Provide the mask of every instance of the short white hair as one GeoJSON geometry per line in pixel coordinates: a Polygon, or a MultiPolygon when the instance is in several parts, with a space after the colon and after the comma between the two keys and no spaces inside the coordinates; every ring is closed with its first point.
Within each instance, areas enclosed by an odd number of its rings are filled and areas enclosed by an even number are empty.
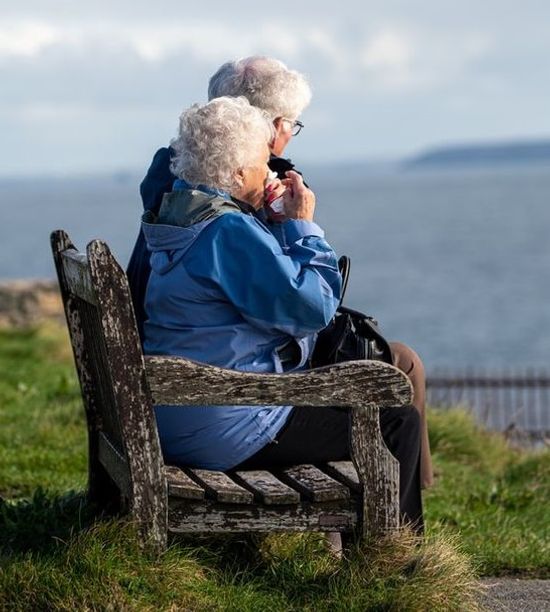
{"type": "Polygon", "coordinates": [[[297,71],[288,69],[284,63],[278,60],[262,56],[252,56],[223,64],[211,78],[209,82],[208,94],[209,100],[222,96],[245,96],[251,104],[267,112],[272,121],[278,117],[284,117],[295,121],[311,101],[311,89],[305,77],[297,71]]]}
{"type": "Polygon", "coordinates": [[[179,134],[170,143],[176,154],[172,156],[170,168],[173,174],[193,185],[201,184],[226,191],[230,193],[239,186],[235,177],[237,170],[253,166],[263,151],[267,153],[269,143],[273,137],[273,127],[265,113],[251,105],[246,98],[220,97],[203,105],[195,104],[181,114],[179,121],[179,134]]]}

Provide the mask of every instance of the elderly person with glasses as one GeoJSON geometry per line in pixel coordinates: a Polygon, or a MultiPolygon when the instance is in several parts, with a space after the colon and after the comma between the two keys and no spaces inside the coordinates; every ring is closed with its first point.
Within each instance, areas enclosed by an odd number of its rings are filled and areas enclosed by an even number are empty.
{"type": "MultiPolygon", "coordinates": [[[[143,217],[143,230],[151,256],[151,273],[146,294],[146,321],[144,327],[144,349],[147,354],[174,355],[241,371],[268,372],[296,371],[306,367],[317,334],[332,318],[340,301],[341,282],[336,255],[325,239],[323,230],[313,221],[315,197],[295,171],[276,184],[275,193],[284,199],[284,245],[254,213],[264,207],[270,170],[268,165],[274,128],[263,112],[249,104],[245,98],[220,97],[203,106],[195,105],[181,115],[179,134],[171,143],[174,151],[171,168],[176,178],[171,192],[164,195],[157,214],[149,210],[143,217]]],[[[225,470],[240,467],[269,467],[349,458],[350,422],[348,411],[337,408],[211,406],[207,407],[156,406],[156,415],[162,448],[167,462],[201,468],[225,470]]],[[[419,526],[422,522],[418,461],[420,449],[418,413],[409,406],[381,411],[381,427],[387,446],[401,463],[401,507],[404,519],[419,526]]]]}
{"type": "MultiPolygon", "coordinates": [[[[224,96],[243,96],[254,106],[265,111],[274,128],[269,141],[270,155],[268,166],[283,180],[287,171],[296,170],[291,161],[282,157],[287,146],[293,137],[300,133],[304,125],[298,119],[311,100],[311,90],[304,76],[295,70],[291,70],[278,60],[259,56],[254,56],[224,63],[210,79],[208,90],[209,100],[224,96]]],[[[393,363],[408,375],[414,387],[414,405],[419,412],[422,424],[421,480],[424,487],[432,483],[432,469],[425,409],[425,374],[423,364],[416,352],[403,343],[391,342],[393,363]]],[[[164,194],[171,191],[175,177],[170,168],[170,159],[174,152],[172,148],[162,148],[156,153],[148,173],[140,187],[144,209],[157,213],[164,194]]],[[[144,303],[146,287],[150,272],[149,255],[141,230],[127,270],[139,330],[142,337],[145,318],[144,303]]],[[[252,211],[275,236],[282,228],[276,217],[266,218],[265,211],[261,208],[252,211]]]]}

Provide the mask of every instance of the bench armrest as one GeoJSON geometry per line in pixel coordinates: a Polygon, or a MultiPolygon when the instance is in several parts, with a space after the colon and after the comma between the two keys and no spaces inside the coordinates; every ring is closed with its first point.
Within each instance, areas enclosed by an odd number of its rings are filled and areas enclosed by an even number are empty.
{"type": "Polygon", "coordinates": [[[346,407],[363,406],[367,403],[381,407],[403,405],[411,402],[412,388],[409,379],[395,367],[378,361],[352,361],[296,373],[274,374],[264,374],[231,370],[205,364],[178,357],[146,356],[145,361],[147,377],[154,404],[179,405],[262,405],[339,406],[346,407]]]}
{"type": "Polygon", "coordinates": [[[338,406],[351,408],[351,456],[364,492],[359,520],[359,532],[379,535],[399,528],[399,464],[387,448],[381,435],[378,416],[380,407],[389,407],[411,403],[412,387],[407,376],[394,367],[378,361],[353,361],[291,374],[261,374],[224,369],[176,357],[147,356],[145,360],[147,378],[154,403],[170,405],[259,405],[338,406]]]}

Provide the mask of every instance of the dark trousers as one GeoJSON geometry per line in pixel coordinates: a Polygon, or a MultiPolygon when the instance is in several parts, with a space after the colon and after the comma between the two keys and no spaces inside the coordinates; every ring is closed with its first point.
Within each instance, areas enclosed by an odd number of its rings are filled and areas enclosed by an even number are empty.
{"type": "MultiPolygon", "coordinates": [[[[347,409],[328,407],[294,407],[289,418],[274,440],[244,462],[239,465],[237,469],[259,469],[274,468],[306,463],[318,463],[350,459],[351,423],[350,413],[347,409]]],[[[421,423],[418,411],[411,406],[380,409],[380,424],[383,438],[389,450],[400,463],[400,509],[404,522],[410,523],[419,533],[423,531],[422,505],[420,486],[420,459],[421,423]]]]}

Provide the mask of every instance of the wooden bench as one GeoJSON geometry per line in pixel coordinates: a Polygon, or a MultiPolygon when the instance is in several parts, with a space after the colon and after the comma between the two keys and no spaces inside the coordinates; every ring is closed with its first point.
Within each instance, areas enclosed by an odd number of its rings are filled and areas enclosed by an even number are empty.
{"type": "Polygon", "coordinates": [[[65,232],[58,230],[50,237],[87,419],[89,454],[88,499],[102,508],[114,506],[129,512],[139,525],[144,539],[162,549],[166,544],[168,533],[207,532],[339,531],[356,539],[365,534],[378,535],[398,528],[399,466],[384,444],[379,430],[378,407],[402,405],[411,401],[411,387],[408,378],[395,368],[377,361],[356,361],[294,374],[262,374],[238,372],[174,357],[143,357],[126,276],[104,242],[96,240],[88,245],[86,254],[78,252],[65,232]],[[300,465],[281,470],[221,472],[164,465],[153,409],[154,404],[183,405],[325,405],[350,407],[352,423],[352,461],[334,462],[321,465],[300,465]]]}

